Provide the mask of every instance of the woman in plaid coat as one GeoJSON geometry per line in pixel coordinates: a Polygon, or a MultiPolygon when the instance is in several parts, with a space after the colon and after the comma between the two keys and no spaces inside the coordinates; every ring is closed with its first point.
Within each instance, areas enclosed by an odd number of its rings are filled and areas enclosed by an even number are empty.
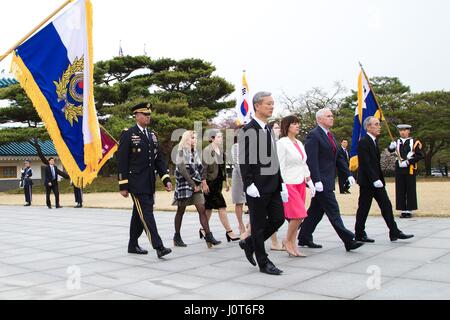
{"type": "Polygon", "coordinates": [[[186,207],[194,204],[199,214],[199,219],[205,234],[200,233],[200,238],[205,238],[208,248],[222,243],[216,240],[210,231],[208,220],[205,209],[205,199],[201,188],[203,168],[202,163],[195,148],[197,143],[196,134],[192,131],[186,131],[183,135],[179,144],[176,162],[175,179],[176,177],[176,185],[173,205],[178,206],[174,223],[175,224],[174,245],[180,247],[184,247],[188,246],[183,241],[180,234],[181,226],[186,207]]]}

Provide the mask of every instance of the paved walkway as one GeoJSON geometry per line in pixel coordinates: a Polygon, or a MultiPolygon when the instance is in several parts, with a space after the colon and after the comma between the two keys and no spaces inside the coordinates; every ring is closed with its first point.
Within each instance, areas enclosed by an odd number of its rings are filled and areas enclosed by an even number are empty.
{"type": "MultiPolygon", "coordinates": [[[[225,243],[212,249],[207,249],[206,244],[198,238],[198,215],[186,214],[181,232],[188,248],[174,248],[173,253],[164,260],[158,260],[152,249],[147,257],[126,254],[128,236],[129,212],[124,210],[80,209],[64,208],[59,210],[36,207],[29,208],[9,206],[0,206],[0,299],[203,299],[232,299],[397,299],[450,299],[450,218],[421,218],[396,221],[403,231],[417,235],[410,241],[390,242],[383,220],[378,217],[370,217],[367,226],[368,235],[376,239],[376,244],[367,244],[354,252],[347,253],[327,221],[322,221],[315,234],[315,241],[324,245],[323,249],[303,249],[308,258],[289,258],[285,252],[270,252],[270,258],[285,273],[281,276],[264,275],[248,263],[237,243],[225,243]]],[[[161,235],[166,246],[173,247],[171,239],[173,234],[173,213],[158,213],[156,217],[161,235]]],[[[218,218],[215,214],[210,223],[216,237],[224,242],[225,235],[218,218]]],[[[344,217],[345,224],[351,228],[354,223],[354,217],[344,217]]],[[[149,244],[145,237],[141,237],[140,244],[148,250],[149,244]]],[[[284,224],[279,234],[284,236],[287,225],[284,224]]]]}

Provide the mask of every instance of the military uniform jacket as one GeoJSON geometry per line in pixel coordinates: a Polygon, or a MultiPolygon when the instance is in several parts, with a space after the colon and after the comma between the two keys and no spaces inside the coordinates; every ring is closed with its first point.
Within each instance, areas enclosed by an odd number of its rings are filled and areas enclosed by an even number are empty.
{"type": "Polygon", "coordinates": [[[395,167],[395,172],[401,174],[406,174],[415,175],[417,171],[417,163],[424,158],[423,153],[421,149],[421,144],[419,141],[412,138],[407,138],[403,144],[401,139],[397,139],[397,147],[394,149],[387,148],[393,154],[397,149],[397,153],[401,155],[400,156],[402,160],[408,160],[409,164],[407,168],[399,168],[399,160],[397,159],[395,167]]]}
{"type": "Polygon", "coordinates": [[[22,184],[24,187],[33,185],[32,179],[31,178],[33,173],[31,168],[24,168],[23,170],[22,168],[21,176],[22,184]]]}
{"type": "Polygon", "coordinates": [[[125,131],[121,135],[117,154],[118,156],[118,162],[119,184],[120,190],[127,190],[131,193],[138,194],[153,194],[155,191],[156,171],[165,185],[170,182],[170,178],[165,160],[160,151],[159,143],[155,134],[147,128],[149,140],[144,134],[137,125],[125,131]]]}

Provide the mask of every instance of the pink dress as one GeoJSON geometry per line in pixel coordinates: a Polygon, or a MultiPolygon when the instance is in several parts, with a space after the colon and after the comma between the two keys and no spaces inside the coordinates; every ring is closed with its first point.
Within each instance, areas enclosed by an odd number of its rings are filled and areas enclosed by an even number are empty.
{"type": "MultiPolygon", "coordinates": [[[[304,183],[298,184],[286,184],[286,189],[287,187],[289,197],[288,198],[288,202],[283,203],[285,215],[285,219],[302,219],[307,217],[307,213],[305,205],[306,193],[306,181],[302,182],[304,183]]],[[[297,143],[293,144],[299,152],[301,157],[304,158],[303,152],[297,143]]]]}

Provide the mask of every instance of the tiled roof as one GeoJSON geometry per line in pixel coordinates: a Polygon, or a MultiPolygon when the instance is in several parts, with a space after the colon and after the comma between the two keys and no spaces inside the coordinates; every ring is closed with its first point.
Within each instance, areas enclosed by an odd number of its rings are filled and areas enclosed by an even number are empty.
{"type": "MultiPolygon", "coordinates": [[[[0,144],[0,157],[3,156],[36,156],[37,152],[34,146],[29,142],[10,142],[12,143],[0,144]]],[[[57,156],[57,153],[51,140],[47,140],[49,141],[38,142],[41,147],[42,151],[45,156],[57,156]]]]}
{"type": "Polygon", "coordinates": [[[12,78],[0,76],[0,88],[4,88],[18,83],[14,78],[12,78]]]}

